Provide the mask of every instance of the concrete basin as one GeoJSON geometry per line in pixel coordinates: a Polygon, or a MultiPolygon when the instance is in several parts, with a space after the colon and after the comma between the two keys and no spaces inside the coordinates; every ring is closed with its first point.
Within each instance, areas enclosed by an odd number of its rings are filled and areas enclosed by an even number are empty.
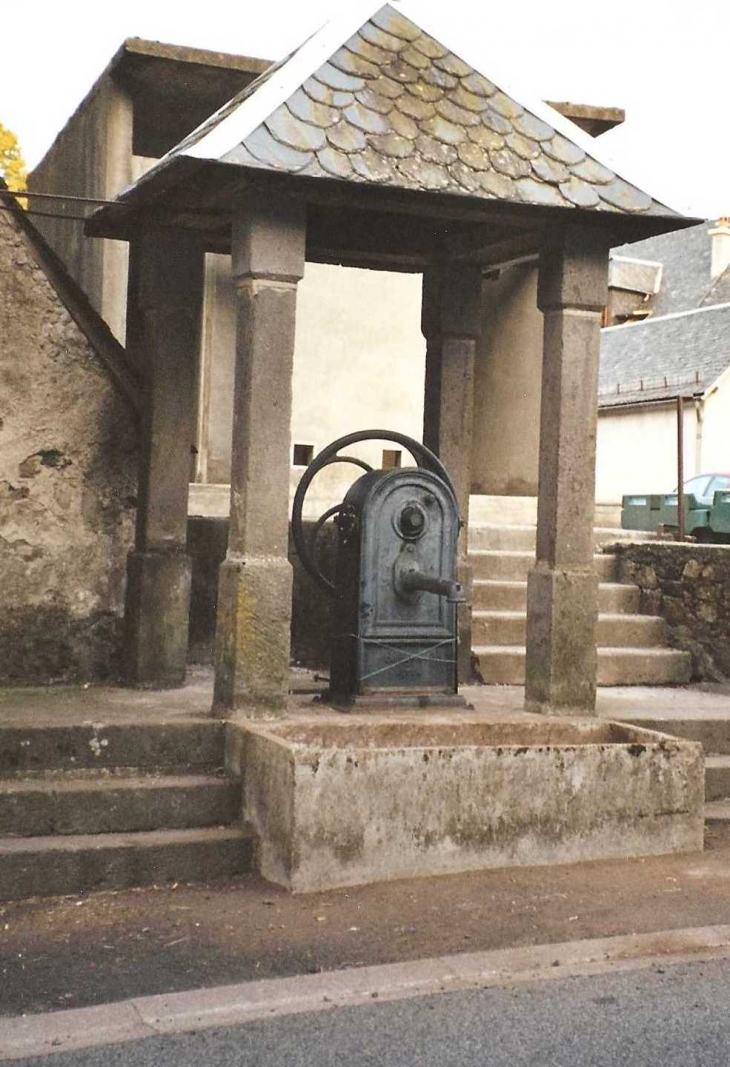
{"type": "Polygon", "coordinates": [[[515,865],[536,865],[699,850],[703,847],[703,758],[701,745],[632,726],[599,720],[513,718],[508,721],[449,721],[368,719],[348,717],[240,725],[240,757],[244,783],[244,816],[260,836],[260,873],[266,878],[298,893],[405,877],[515,865]]]}

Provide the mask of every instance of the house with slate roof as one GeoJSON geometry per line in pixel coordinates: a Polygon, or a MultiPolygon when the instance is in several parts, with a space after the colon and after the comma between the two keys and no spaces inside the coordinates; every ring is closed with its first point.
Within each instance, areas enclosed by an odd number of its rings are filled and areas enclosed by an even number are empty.
{"type": "Polygon", "coordinates": [[[677,397],[684,399],[684,476],[730,471],[730,228],[725,219],[716,224],[704,224],[616,249],[624,279],[633,272],[634,282],[642,271],[645,282],[623,290],[624,325],[612,325],[602,331],[597,460],[597,497],[601,500],[619,500],[624,493],[672,491],[677,482],[677,397]],[[653,265],[654,279],[646,286],[647,270],[653,265]]]}

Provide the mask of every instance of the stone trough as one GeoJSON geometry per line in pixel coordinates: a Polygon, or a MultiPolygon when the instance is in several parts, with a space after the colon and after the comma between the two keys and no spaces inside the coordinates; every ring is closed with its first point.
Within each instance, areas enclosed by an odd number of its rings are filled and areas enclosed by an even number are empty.
{"type": "Polygon", "coordinates": [[[539,865],[699,850],[703,847],[703,758],[701,745],[628,725],[598,720],[513,719],[508,721],[390,720],[351,716],[341,719],[328,718],[235,726],[244,786],[244,816],[259,836],[259,870],[264,877],[298,893],[406,877],[516,865],[539,865]]]}

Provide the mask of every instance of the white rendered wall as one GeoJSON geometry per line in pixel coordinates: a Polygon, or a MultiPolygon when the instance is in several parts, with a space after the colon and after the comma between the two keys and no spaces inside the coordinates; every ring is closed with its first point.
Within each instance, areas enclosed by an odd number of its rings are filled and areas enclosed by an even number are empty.
{"type": "MultiPolygon", "coordinates": [[[[618,413],[600,413],[598,420],[596,476],[596,500],[600,502],[618,502],[623,495],[629,493],[670,492],[677,486],[677,420],[675,407],[672,403],[666,406],[618,413]]],[[[699,472],[697,451],[696,418],[694,404],[689,402],[685,408],[684,427],[684,457],[685,479],[699,472]]]]}

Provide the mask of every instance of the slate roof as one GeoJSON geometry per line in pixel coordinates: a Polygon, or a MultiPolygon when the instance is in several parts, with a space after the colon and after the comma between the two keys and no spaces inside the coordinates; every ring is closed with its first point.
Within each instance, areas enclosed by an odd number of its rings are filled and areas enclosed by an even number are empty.
{"type": "Polygon", "coordinates": [[[602,331],[599,386],[599,407],[603,409],[630,404],[666,400],[678,396],[701,395],[730,365],[730,302],[629,325],[610,327],[602,331]]]}
{"type": "Polygon", "coordinates": [[[375,11],[365,21],[352,24],[338,40],[331,26],[323,29],[289,58],[270,68],[182,142],[137,184],[143,186],[177,159],[191,157],[281,173],[509,201],[531,205],[576,208],[638,216],[682,217],[602,165],[583,145],[591,140],[576,128],[574,138],[564,135],[573,126],[544,104],[529,110],[387,3],[375,11]]]}
{"type": "Polygon", "coordinates": [[[709,306],[711,305],[730,302],[730,266],[713,282],[702,302],[701,306],[709,306]]]}

